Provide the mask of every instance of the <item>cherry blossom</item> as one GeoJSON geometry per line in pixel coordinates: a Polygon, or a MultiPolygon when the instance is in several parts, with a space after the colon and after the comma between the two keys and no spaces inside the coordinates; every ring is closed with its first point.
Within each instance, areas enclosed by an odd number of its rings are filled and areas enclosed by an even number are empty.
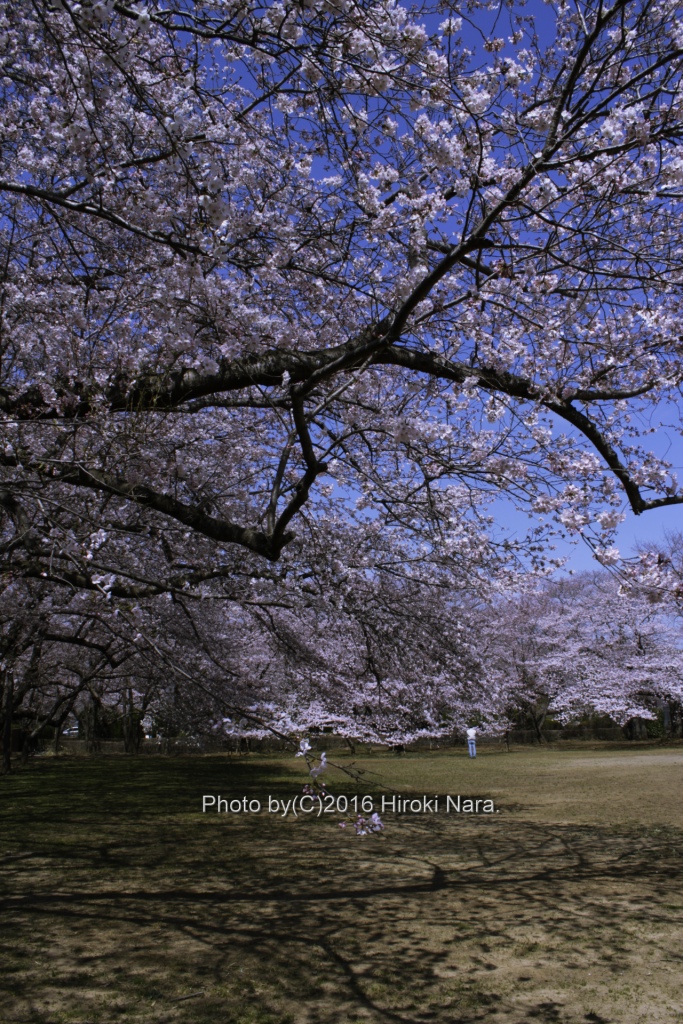
{"type": "Polygon", "coordinates": [[[683,253],[681,213],[682,5],[675,0],[564,3],[545,12],[542,32],[525,6],[441,3],[412,11],[393,0],[123,3],[20,0],[0,12],[0,243],[3,269],[0,287],[0,543],[8,609],[32,594],[58,640],[7,643],[20,689],[42,659],[59,666],[68,692],[99,706],[118,699],[111,668],[78,674],[71,638],[93,633],[92,657],[125,658],[131,672],[127,708],[150,702],[199,729],[229,718],[234,733],[267,726],[291,736],[332,725],[348,737],[417,737],[460,727],[476,710],[494,722],[503,696],[482,669],[482,651],[471,641],[473,608],[515,590],[519,568],[539,578],[557,566],[552,535],[587,538],[607,569],[623,565],[613,538],[622,516],[683,503],[683,492],[657,438],[679,427],[683,253]],[[500,499],[530,514],[529,534],[511,541],[496,526],[500,499]]]}

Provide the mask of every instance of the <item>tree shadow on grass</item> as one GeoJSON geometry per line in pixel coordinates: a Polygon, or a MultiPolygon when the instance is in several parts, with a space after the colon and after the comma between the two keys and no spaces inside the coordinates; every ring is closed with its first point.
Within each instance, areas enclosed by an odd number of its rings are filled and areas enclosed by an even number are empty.
{"type": "MultiPolygon", "coordinates": [[[[119,801],[117,818],[88,803],[98,788],[90,783],[73,802],[44,805],[42,823],[22,812],[33,850],[4,863],[6,897],[2,922],[7,1021],[168,1024],[344,1024],[356,1020],[397,1024],[446,1024],[611,1021],[610,1003],[623,997],[608,988],[647,983],[644,966],[661,965],[650,981],[653,1005],[666,994],[665,964],[676,957],[677,919],[671,909],[681,882],[680,831],[539,825],[517,820],[413,818],[393,822],[388,839],[359,839],[339,832],[331,819],[294,821],[264,816],[233,818],[178,812],[200,784],[220,793],[227,766],[178,765],[166,778],[155,812],[137,817],[146,786],[154,786],[158,767],[110,774],[110,800],[119,801]]],[[[292,794],[292,777],[242,763],[234,792],[292,794]]],[[[679,968],[670,962],[672,986],[679,968]]]]}

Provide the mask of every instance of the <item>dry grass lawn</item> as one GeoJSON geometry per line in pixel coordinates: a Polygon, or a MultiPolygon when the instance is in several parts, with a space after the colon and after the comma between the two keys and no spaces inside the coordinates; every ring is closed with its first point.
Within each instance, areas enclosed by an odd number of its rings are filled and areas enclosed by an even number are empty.
{"type": "Polygon", "coordinates": [[[0,783],[0,864],[2,871],[0,1022],[27,1024],[378,1024],[530,1024],[674,1024],[680,1022],[683,964],[683,747],[485,750],[472,762],[463,750],[403,755],[367,755],[357,763],[369,771],[360,784],[330,774],[330,786],[337,794],[372,794],[377,806],[393,792],[378,788],[379,781],[401,794],[491,797],[498,814],[385,814],[385,836],[361,838],[338,828],[339,814],[320,818],[201,813],[201,795],[288,799],[300,793],[305,768],[293,757],[227,757],[39,760],[0,783]]]}

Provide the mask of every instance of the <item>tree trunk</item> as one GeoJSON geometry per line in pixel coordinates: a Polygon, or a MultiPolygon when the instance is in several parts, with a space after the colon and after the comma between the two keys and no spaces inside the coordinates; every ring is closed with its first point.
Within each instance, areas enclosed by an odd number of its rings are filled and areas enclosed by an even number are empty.
{"type": "Polygon", "coordinates": [[[100,749],[99,726],[99,716],[97,703],[92,695],[90,701],[83,710],[81,720],[83,728],[86,749],[89,754],[94,754],[98,753],[100,749]]]}
{"type": "Polygon", "coordinates": [[[124,750],[126,754],[138,754],[140,750],[142,735],[142,730],[140,718],[140,714],[135,707],[131,689],[124,695],[123,716],[123,728],[124,750]]]}
{"type": "Polygon", "coordinates": [[[638,717],[630,718],[624,727],[623,727],[627,737],[630,741],[635,741],[647,738],[647,730],[644,720],[638,717]]]}
{"type": "Polygon", "coordinates": [[[64,726],[73,708],[75,698],[72,698],[64,705],[62,713],[55,718],[54,723],[55,732],[53,742],[53,752],[56,756],[59,752],[61,739],[64,726]]]}
{"type": "Polygon", "coordinates": [[[2,704],[3,720],[3,733],[2,731],[3,745],[2,774],[9,774],[11,770],[11,752],[12,730],[13,704],[13,674],[9,671],[3,672],[3,700],[2,704]]]}
{"type": "Polygon", "coordinates": [[[530,714],[538,743],[541,744],[544,742],[544,737],[541,730],[545,720],[545,713],[539,718],[532,709],[530,714]]]}

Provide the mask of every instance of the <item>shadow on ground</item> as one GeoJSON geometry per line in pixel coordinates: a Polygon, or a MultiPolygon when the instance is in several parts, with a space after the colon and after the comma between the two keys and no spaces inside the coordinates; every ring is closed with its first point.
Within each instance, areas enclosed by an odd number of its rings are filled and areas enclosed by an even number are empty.
{"type": "Polygon", "coordinates": [[[11,783],[16,801],[2,813],[16,831],[0,857],[3,878],[2,953],[3,1018],[10,1022],[130,1022],[134,1024],[345,1024],[350,1021],[453,1024],[547,1022],[608,1024],[678,1020],[676,987],[682,964],[681,829],[537,823],[511,815],[470,818],[425,815],[396,820],[385,838],[356,839],[329,820],[197,814],[201,792],[292,796],[300,779],[275,765],[191,759],[183,762],[104,761],[89,765],[45,765],[11,783]]]}

